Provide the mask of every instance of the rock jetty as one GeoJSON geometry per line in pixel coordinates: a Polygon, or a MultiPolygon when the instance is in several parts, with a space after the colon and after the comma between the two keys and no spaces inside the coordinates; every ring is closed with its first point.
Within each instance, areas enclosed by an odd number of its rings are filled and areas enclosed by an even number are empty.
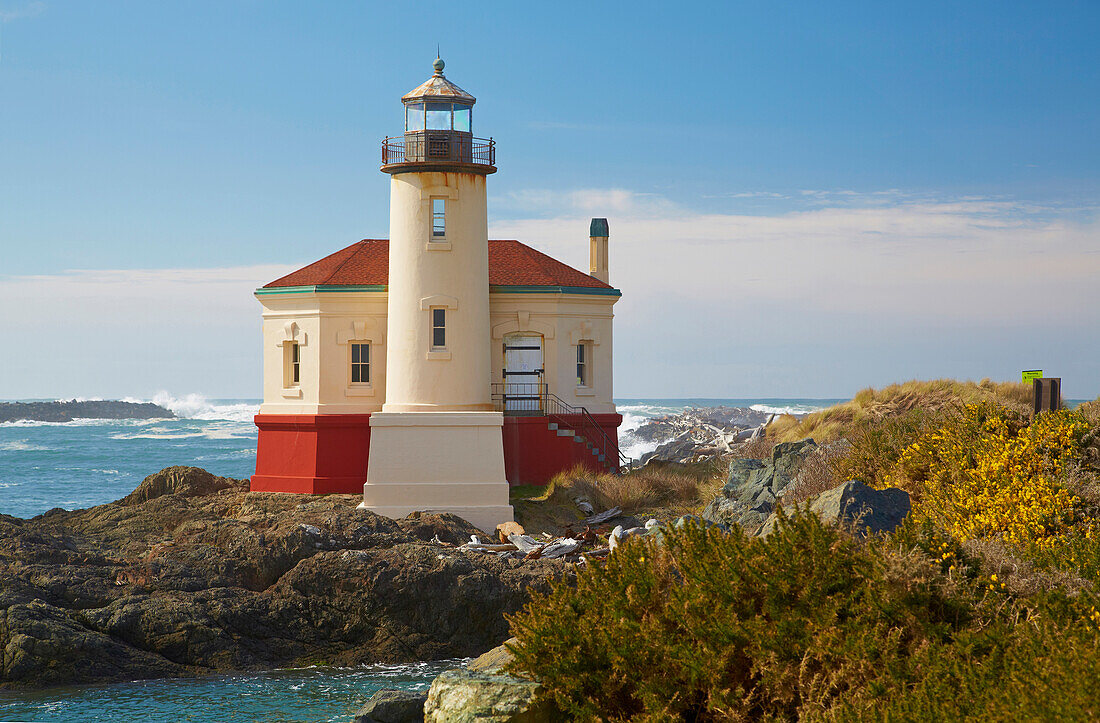
{"type": "Polygon", "coordinates": [[[67,422],[80,418],[91,419],[167,419],[177,417],[172,411],[155,404],[118,401],[70,401],[35,402],[0,402],[0,422],[26,421],[67,422]]]}
{"type": "Polygon", "coordinates": [[[774,415],[749,408],[720,406],[705,408],[691,408],[676,414],[651,418],[644,424],[624,435],[624,440],[642,441],[659,444],[655,450],[642,456],[640,462],[645,463],[651,460],[685,463],[695,462],[721,454],[729,453],[735,444],[748,438],[758,429],[762,429],[774,415]]]}
{"type": "Polygon", "coordinates": [[[30,520],[0,516],[0,688],[30,688],[314,664],[349,665],[374,662],[403,662],[478,655],[509,637],[505,614],[517,611],[528,599],[531,590],[546,590],[550,581],[568,573],[561,559],[513,560],[456,547],[482,532],[454,515],[425,514],[398,522],[355,508],[360,499],[351,495],[305,496],[247,492],[247,482],[214,476],[196,467],[172,467],[146,478],[132,495],[112,503],[78,511],[53,510],[30,520]]]}

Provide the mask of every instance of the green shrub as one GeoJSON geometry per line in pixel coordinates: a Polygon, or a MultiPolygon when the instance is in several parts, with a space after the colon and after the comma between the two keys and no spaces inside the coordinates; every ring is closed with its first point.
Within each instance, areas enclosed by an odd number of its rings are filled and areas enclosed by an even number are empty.
{"type": "Polygon", "coordinates": [[[579,575],[575,589],[565,582],[535,599],[511,621],[519,642],[513,671],[540,680],[557,706],[575,720],[691,720],[792,719],[829,710],[837,700],[871,695],[871,680],[905,674],[912,651],[946,636],[964,617],[959,606],[944,598],[942,576],[927,557],[921,556],[917,575],[891,578],[886,561],[810,516],[781,521],[776,532],[764,540],[692,527],[668,532],[664,549],[650,541],[629,541],[602,567],[592,567],[579,575]]]}
{"type": "Polygon", "coordinates": [[[1100,712],[1099,604],[1092,592],[1073,596],[1056,591],[1019,599],[952,540],[941,538],[930,524],[907,523],[895,535],[859,543],[810,517],[782,518],[776,532],[764,540],[690,526],[667,532],[664,547],[647,540],[628,540],[602,567],[592,566],[578,576],[575,587],[561,582],[549,594],[539,595],[510,621],[518,640],[511,672],[541,681],[548,697],[574,721],[851,720],[1087,720],[1100,712]]]}

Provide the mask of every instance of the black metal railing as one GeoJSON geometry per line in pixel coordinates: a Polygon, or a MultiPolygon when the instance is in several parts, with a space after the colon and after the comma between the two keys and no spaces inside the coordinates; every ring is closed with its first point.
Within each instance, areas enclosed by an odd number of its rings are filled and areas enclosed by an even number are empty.
{"type": "Polygon", "coordinates": [[[617,443],[592,416],[586,408],[572,406],[548,390],[548,384],[531,382],[507,382],[491,384],[491,396],[496,408],[510,416],[545,416],[551,421],[582,436],[607,457],[617,462],[617,469],[621,471],[624,467],[629,470],[633,467],[633,460],[622,453],[617,443]]]}
{"type": "Polygon", "coordinates": [[[413,163],[449,162],[487,166],[495,166],[495,142],[491,139],[474,138],[470,134],[452,131],[417,131],[398,137],[386,137],[382,143],[382,165],[413,163]]]}
{"type": "Polygon", "coordinates": [[[507,382],[491,384],[491,392],[492,400],[497,409],[508,415],[521,416],[541,416],[545,414],[545,398],[548,393],[547,384],[539,382],[507,382]]]}

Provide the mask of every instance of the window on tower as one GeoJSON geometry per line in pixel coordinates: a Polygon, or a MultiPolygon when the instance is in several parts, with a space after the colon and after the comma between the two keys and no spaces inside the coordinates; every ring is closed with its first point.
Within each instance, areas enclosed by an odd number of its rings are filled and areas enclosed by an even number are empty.
{"type": "Polygon", "coordinates": [[[446,308],[432,307],[431,312],[431,351],[442,351],[446,349],[446,308]]]}
{"type": "Polygon", "coordinates": [[[432,223],[432,240],[443,240],[446,236],[446,199],[440,198],[433,198],[431,201],[432,223]]]}

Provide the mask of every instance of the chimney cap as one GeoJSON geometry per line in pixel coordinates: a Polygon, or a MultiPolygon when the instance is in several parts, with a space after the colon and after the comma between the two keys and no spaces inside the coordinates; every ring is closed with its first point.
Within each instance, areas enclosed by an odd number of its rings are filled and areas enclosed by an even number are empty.
{"type": "Polygon", "coordinates": [[[608,223],[606,218],[592,218],[590,226],[590,237],[609,237],[609,230],[608,223]]]}

